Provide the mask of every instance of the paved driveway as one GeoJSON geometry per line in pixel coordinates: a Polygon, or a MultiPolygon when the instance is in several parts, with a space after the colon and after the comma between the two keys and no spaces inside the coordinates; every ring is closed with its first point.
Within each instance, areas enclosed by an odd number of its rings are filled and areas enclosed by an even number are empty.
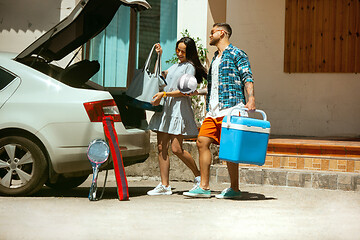
{"type": "MultiPolygon", "coordinates": [[[[122,202],[117,200],[114,176],[110,174],[103,201],[91,202],[87,199],[90,183],[90,178],[80,187],[70,191],[60,193],[44,187],[36,196],[12,198],[0,197],[0,239],[87,239],[221,239],[360,239],[359,231],[360,207],[360,192],[351,192],[268,186],[242,186],[244,194],[241,200],[196,199],[183,198],[182,192],[192,187],[192,183],[184,182],[171,182],[174,194],[170,196],[149,197],[146,192],[156,186],[158,182],[151,180],[139,180],[135,178],[129,178],[130,201],[122,202]]],[[[212,184],[215,194],[227,186],[223,184],[212,184]]],[[[104,179],[102,174],[99,179],[104,179]]],[[[100,180],[99,186],[103,186],[100,180]]]]}

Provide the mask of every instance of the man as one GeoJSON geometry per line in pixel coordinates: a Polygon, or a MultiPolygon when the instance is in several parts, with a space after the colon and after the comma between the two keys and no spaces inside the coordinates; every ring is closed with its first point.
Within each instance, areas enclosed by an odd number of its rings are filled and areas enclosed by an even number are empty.
{"type": "MultiPolygon", "coordinates": [[[[217,23],[213,25],[210,36],[210,45],[218,47],[211,64],[208,75],[208,92],[206,100],[207,108],[207,114],[200,129],[197,141],[197,145],[199,152],[201,179],[200,185],[183,194],[189,197],[203,197],[207,198],[211,197],[211,193],[209,183],[210,167],[212,159],[210,148],[210,143],[219,144],[220,140],[221,125],[223,117],[229,113],[235,107],[246,107],[250,111],[255,111],[255,103],[253,79],[249,61],[246,53],[230,44],[229,39],[232,33],[230,25],[226,23],[217,23]],[[245,106],[245,101],[244,87],[248,96],[248,100],[245,106]]],[[[227,162],[228,171],[230,176],[231,186],[215,197],[217,198],[238,198],[242,195],[239,189],[238,163],[227,162]]],[[[241,115],[248,114],[244,111],[240,111],[241,115]]]]}

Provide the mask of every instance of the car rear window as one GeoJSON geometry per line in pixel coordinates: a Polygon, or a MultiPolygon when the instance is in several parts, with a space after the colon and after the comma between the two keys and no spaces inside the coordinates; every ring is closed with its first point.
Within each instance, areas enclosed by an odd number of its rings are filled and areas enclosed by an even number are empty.
{"type": "Polygon", "coordinates": [[[7,86],[10,82],[16,78],[15,76],[11,74],[0,68],[0,90],[1,90],[7,86]]]}

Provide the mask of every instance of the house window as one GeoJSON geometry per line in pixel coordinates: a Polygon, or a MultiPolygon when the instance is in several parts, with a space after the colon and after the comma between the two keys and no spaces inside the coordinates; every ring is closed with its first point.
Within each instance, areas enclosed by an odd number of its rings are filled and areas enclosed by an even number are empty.
{"type": "Polygon", "coordinates": [[[128,7],[121,6],[111,22],[103,32],[90,41],[90,46],[88,50],[87,57],[91,60],[98,60],[100,64],[100,71],[90,80],[104,87],[111,88],[126,88],[130,82],[133,68],[142,68],[153,44],[160,42],[163,49],[162,62],[163,70],[168,67],[165,61],[171,58],[174,53],[177,30],[177,0],[147,0],[151,7],[150,9],[136,13],[128,7]],[[132,58],[133,51],[135,53],[134,62],[132,58]],[[132,27],[133,21],[137,23],[132,27]]]}
{"type": "MultiPolygon", "coordinates": [[[[166,60],[172,58],[175,52],[175,48],[177,33],[177,0],[147,0],[152,7],[151,11],[144,11],[139,14],[138,23],[138,56],[137,67],[139,68],[143,67],[147,57],[154,43],[160,42],[163,50],[162,59],[162,68],[167,69],[171,65],[166,64],[166,60]]],[[[152,62],[155,63],[154,59],[152,62]]]]}
{"type": "Polygon", "coordinates": [[[100,64],[100,71],[92,77],[92,81],[104,87],[126,87],[127,81],[127,74],[129,50],[130,22],[130,8],[121,5],[120,7],[109,25],[98,35],[90,41],[90,46],[88,56],[90,60],[97,60],[100,64]]]}
{"type": "Polygon", "coordinates": [[[290,73],[356,73],[360,72],[360,1],[356,0],[334,0],[330,1],[324,0],[286,0],[285,23],[285,44],[284,71],[290,73]]]}

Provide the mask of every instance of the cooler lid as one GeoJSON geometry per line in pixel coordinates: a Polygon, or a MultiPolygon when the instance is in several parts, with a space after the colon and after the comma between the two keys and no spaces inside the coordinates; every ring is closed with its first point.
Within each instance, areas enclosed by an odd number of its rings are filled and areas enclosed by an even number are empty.
{"type": "Polygon", "coordinates": [[[235,116],[231,116],[230,121],[230,126],[227,122],[227,116],[225,116],[222,122],[222,127],[247,131],[270,133],[270,122],[268,121],[251,118],[245,117],[235,116]]]}

